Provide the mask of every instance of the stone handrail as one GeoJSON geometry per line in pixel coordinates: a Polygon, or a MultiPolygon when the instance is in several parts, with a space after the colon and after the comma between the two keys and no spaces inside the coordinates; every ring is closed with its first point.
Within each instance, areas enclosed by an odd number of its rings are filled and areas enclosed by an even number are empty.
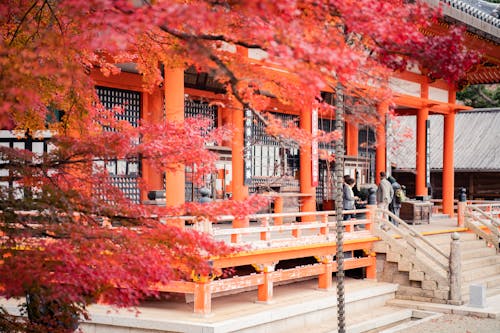
{"type": "Polygon", "coordinates": [[[436,246],[430,242],[417,231],[391,212],[381,209],[377,209],[376,220],[379,227],[374,229],[378,236],[386,242],[392,247],[396,248],[407,256],[411,256],[412,262],[425,269],[426,273],[432,274],[442,283],[449,284],[449,256],[442,251],[436,246]],[[383,218],[384,215],[390,217],[397,222],[398,226],[395,225],[386,218],[383,218]],[[417,251],[425,256],[425,260],[417,256],[417,251]],[[403,240],[412,248],[410,249],[400,241],[403,240]],[[390,234],[388,230],[392,230],[395,234],[390,234]],[[439,270],[434,269],[439,266],[439,270]],[[416,240],[420,240],[417,244],[416,240]]]}
{"type": "Polygon", "coordinates": [[[492,213],[500,214],[500,203],[490,203],[486,204],[467,205],[465,213],[465,226],[475,233],[475,234],[484,239],[489,243],[493,245],[498,253],[500,252],[500,233],[499,229],[500,225],[500,220],[492,213]],[[490,232],[486,232],[484,229],[488,230],[490,232]]]}

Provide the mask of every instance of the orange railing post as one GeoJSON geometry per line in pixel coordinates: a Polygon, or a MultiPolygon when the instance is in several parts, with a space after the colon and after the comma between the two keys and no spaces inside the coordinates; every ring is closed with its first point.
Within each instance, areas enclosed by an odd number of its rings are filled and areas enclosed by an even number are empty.
{"type": "MultiPolygon", "coordinates": [[[[260,240],[266,240],[266,241],[270,240],[270,232],[268,231],[264,231],[260,233],[260,240]]],[[[261,227],[269,227],[269,217],[264,217],[263,219],[262,217],[261,227]]]]}
{"type": "MultiPolygon", "coordinates": [[[[283,201],[283,197],[279,196],[276,196],[274,200],[274,213],[282,213],[284,204],[283,201]]],[[[283,217],[274,217],[274,225],[282,225],[283,223],[283,217]]]]}
{"type": "Polygon", "coordinates": [[[371,231],[372,231],[375,223],[376,211],[376,205],[367,205],[366,208],[367,210],[366,214],[366,218],[367,222],[365,226],[366,230],[371,231]]]}
{"type": "Polygon", "coordinates": [[[327,235],[329,232],[327,222],[328,224],[328,214],[325,214],[321,215],[321,221],[325,226],[320,228],[320,234],[323,235],[327,235]]]}
{"type": "Polygon", "coordinates": [[[264,264],[262,268],[263,277],[264,279],[264,283],[258,286],[258,301],[267,303],[271,301],[273,296],[273,287],[274,283],[273,282],[271,273],[275,271],[275,265],[271,264],[264,264]]]}

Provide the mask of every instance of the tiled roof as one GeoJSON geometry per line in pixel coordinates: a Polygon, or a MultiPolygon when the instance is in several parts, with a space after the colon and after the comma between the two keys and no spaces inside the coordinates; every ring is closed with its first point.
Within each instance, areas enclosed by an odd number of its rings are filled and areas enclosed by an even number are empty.
{"type": "Polygon", "coordinates": [[[434,7],[441,7],[444,15],[453,21],[458,21],[467,25],[472,32],[477,33],[495,42],[500,43],[500,4],[491,3],[481,0],[423,0],[434,7]]]}
{"type": "MultiPolygon", "coordinates": [[[[493,109],[479,109],[458,113],[455,119],[454,162],[455,170],[472,171],[500,171],[500,108],[493,109]]],[[[398,169],[415,170],[416,148],[416,138],[414,133],[413,138],[404,140],[389,151],[389,159],[398,169]]],[[[442,169],[443,141],[443,129],[444,117],[439,115],[430,115],[431,162],[431,169],[442,169]]],[[[396,118],[399,123],[397,127],[401,129],[410,128],[416,133],[416,116],[402,116],[396,118]]]]}

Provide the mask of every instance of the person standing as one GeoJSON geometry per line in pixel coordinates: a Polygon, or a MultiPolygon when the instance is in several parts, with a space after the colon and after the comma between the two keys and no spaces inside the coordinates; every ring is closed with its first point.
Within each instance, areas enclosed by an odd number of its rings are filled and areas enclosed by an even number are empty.
{"type": "MultiPolygon", "coordinates": [[[[345,180],[345,183],[343,187],[343,210],[352,210],[356,209],[355,204],[356,197],[355,196],[353,192],[353,187],[355,183],[355,180],[350,177],[345,180]]],[[[344,214],[344,220],[348,220],[355,216],[355,214],[344,214]]]]}
{"type": "Polygon", "coordinates": [[[388,210],[389,208],[389,204],[391,203],[394,196],[394,192],[393,188],[391,184],[387,179],[386,177],[386,173],[382,171],[381,173],[380,171],[380,176],[381,180],[376,192],[377,202],[378,207],[384,209],[388,210]]]}
{"type": "Polygon", "coordinates": [[[404,194],[403,194],[401,185],[398,183],[394,177],[390,176],[389,178],[388,176],[388,181],[390,182],[394,192],[394,195],[389,207],[390,211],[398,217],[400,213],[401,203],[403,201],[404,194]]]}

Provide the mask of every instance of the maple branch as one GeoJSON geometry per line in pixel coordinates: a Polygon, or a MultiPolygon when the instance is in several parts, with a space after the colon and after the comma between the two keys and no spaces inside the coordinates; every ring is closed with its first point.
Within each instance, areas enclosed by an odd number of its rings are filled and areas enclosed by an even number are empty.
{"type": "Polygon", "coordinates": [[[192,41],[201,39],[207,41],[221,41],[240,46],[248,48],[257,48],[261,49],[265,51],[268,49],[259,44],[253,44],[238,40],[231,39],[224,35],[218,35],[200,34],[194,35],[196,34],[191,34],[177,30],[171,29],[165,25],[161,25],[160,28],[163,31],[173,36],[183,40],[190,40],[192,41]]]}
{"type": "Polygon", "coordinates": [[[58,25],[62,35],[63,33],[64,35],[64,31],[61,23],[54,11],[52,7],[49,2],[49,1],[46,0],[45,2],[57,24],[58,25]]]}
{"type": "Polygon", "coordinates": [[[9,46],[11,46],[18,34],[21,28],[21,27],[29,14],[37,5],[38,4],[38,0],[36,0],[33,4],[25,13],[21,19],[15,30],[13,35],[9,43],[9,46]]]}

